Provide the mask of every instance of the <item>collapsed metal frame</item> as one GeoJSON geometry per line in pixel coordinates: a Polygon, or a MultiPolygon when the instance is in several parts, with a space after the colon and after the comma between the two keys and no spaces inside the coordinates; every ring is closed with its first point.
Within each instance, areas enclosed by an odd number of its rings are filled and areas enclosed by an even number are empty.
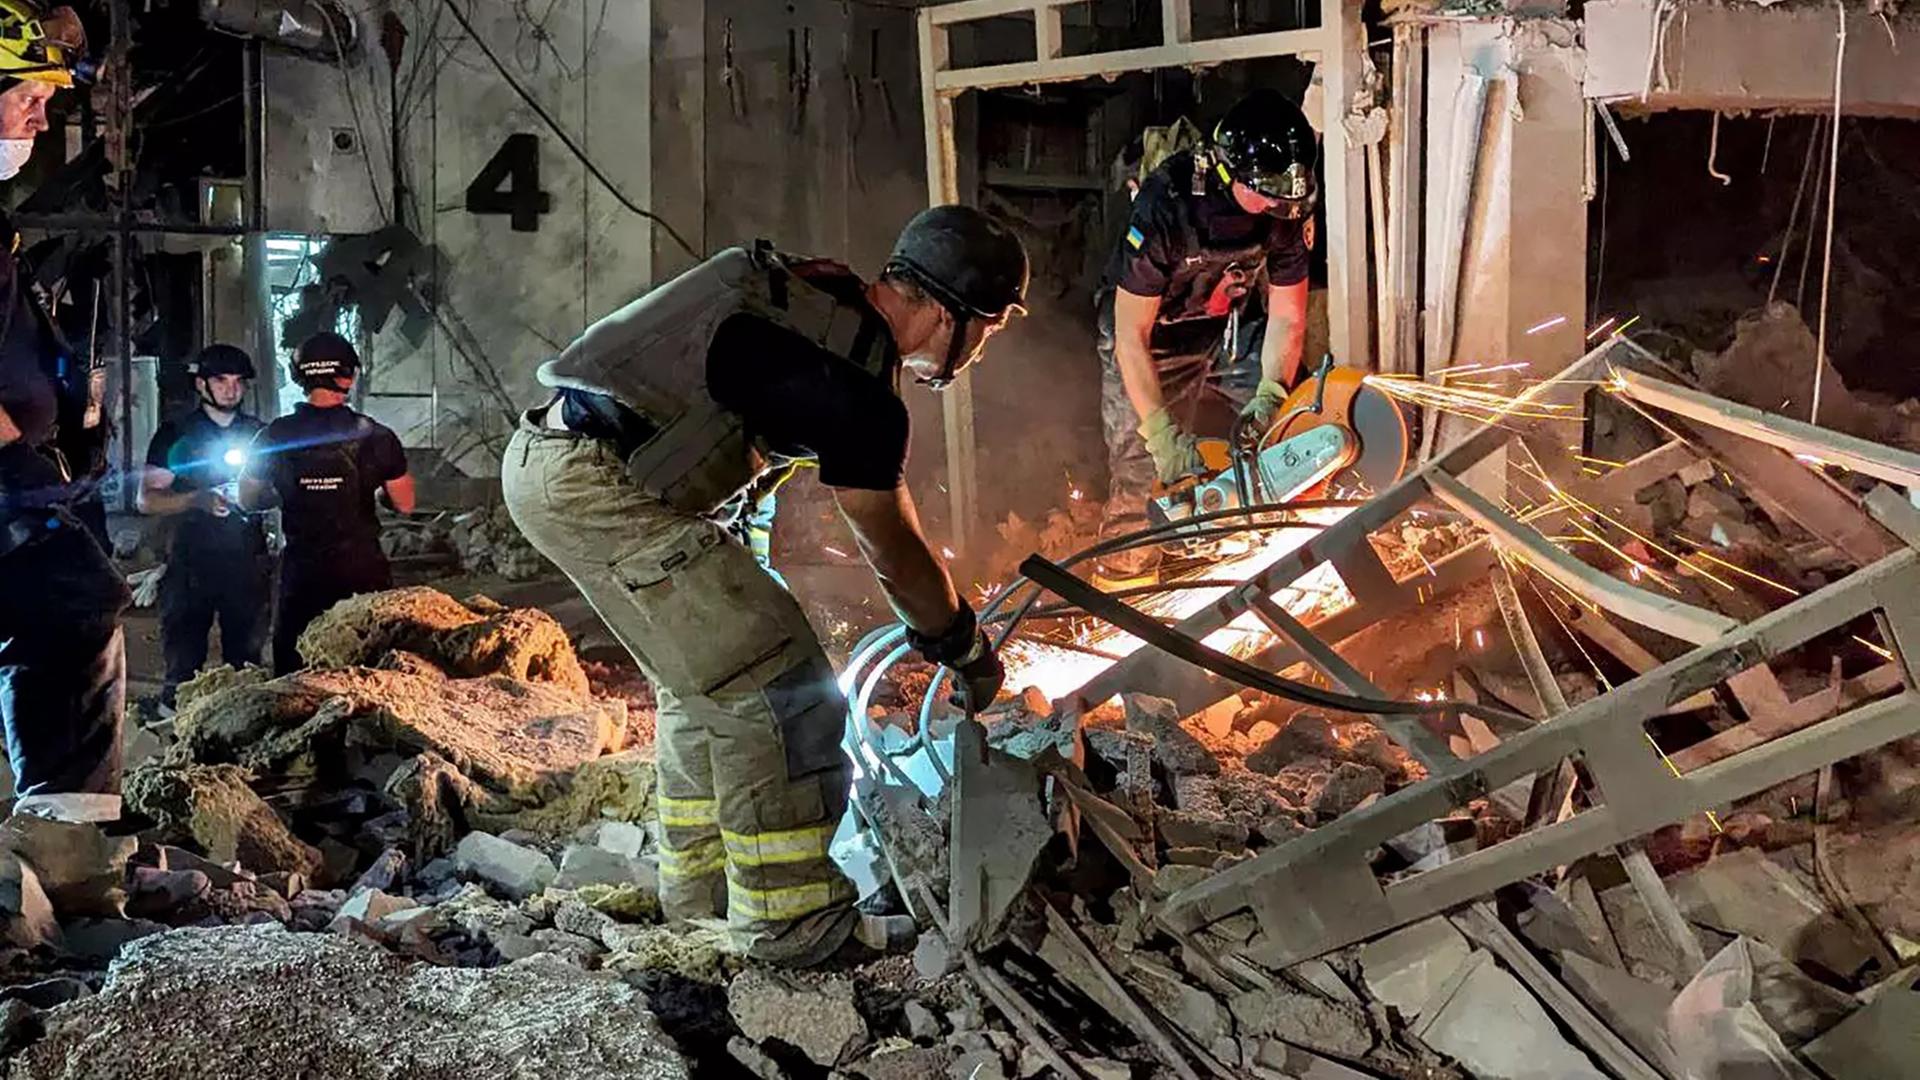
{"type": "MultiPolygon", "coordinates": [[[[1244,911],[1254,915],[1261,931],[1245,949],[1247,958],[1272,969],[1298,963],[1469,902],[1504,885],[1631,841],[1636,837],[1920,731],[1920,694],[1912,661],[1920,647],[1920,511],[1884,487],[1860,505],[1775,444],[1750,442],[1739,435],[1771,437],[1795,422],[1737,406],[1626,368],[1613,382],[1622,395],[1659,408],[1679,401],[1694,424],[1673,416],[1673,426],[1746,483],[1764,504],[1809,528],[1861,564],[1858,572],[1746,624],[1612,578],[1571,556],[1464,483],[1461,476],[1502,450],[1516,434],[1496,424],[1483,427],[1297,550],[1288,554],[1176,628],[1194,642],[1250,611],[1282,640],[1252,660],[1270,671],[1307,661],[1354,693],[1370,689],[1329,645],[1410,605],[1416,591],[1464,581],[1494,559],[1489,543],[1476,543],[1413,579],[1396,581],[1374,553],[1367,536],[1426,502],[1449,507],[1481,526],[1491,539],[1588,604],[1689,642],[1695,649],[1470,759],[1429,761],[1431,777],[1172,896],[1158,914],[1164,925],[1183,935],[1244,911]],[[1576,758],[1584,767],[1596,804],[1556,815],[1517,836],[1405,879],[1382,883],[1367,860],[1380,844],[1513,782],[1561,771],[1576,758]],[[1769,660],[1869,613],[1877,616],[1895,662],[1859,683],[1851,700],[1839,690],[1788,703],[1767,666],[1769,660]],[[1731,739],[1681,772],[1652,744],[1643,725],[1681,702],[1724,682],[1749,709],[1751,737],[1731,739]],[[1273,594],[1323,562],[1334,565],[1355,597],[1351,607],[1308,628],[1274,613],[1273,594]]],[[[1083,709],[1124,691],[1173,692],[1187,714],[1223,696],[1231,686],[1163,652],[1143,649],[1108,669],[1066,700],[1083,709]]],[[[1789,428],[1793,451],[1829,460],[1870,460],[1880,475],[1920,475],[1920,457],[1800,424],[1789,428]]],[[[1574,391],[1621,366],[1652,367],[1657,361],[1633,343],[1615,338],[1523,397],[1535,403],[1574,391]]],[[[1618,471],[1648,483],[1693,461],[1678,438],[1618,471]]],[[[1629,867],[1656,917],[1673,913],[1641,853],[1629,867]]]]}
{"type": "MultiPolygon", "coordinates": [[[[955,137],[955,100],[966,91],[1065,82],[1174,67],[1199,68],[1237,61],[1286,56],[1316,60],[1321,66],[1323,143],[1331,149],[1324,155],[1330,347],[1348,366],[1368,368],[1370,355],[1364,150],[1345,139],[1344,120],[1367,71],[1361,5],[1355,0],[1327,0],[1318,27],[1195,40],[1191,0],[1160,0],[1162,44],[1151,47],[1071,55],[1065,49],[1063,11],[1095,0],[960,0],[921,9],[918,15],[918,39],[930,206],[960,202],[960,169],[955,137]],[[1033,19],[1035,60],[975,67],[953,67],[950,34],[955,25],[1008,16],[1033,19]]],[[[943,393],[943,422],[954,547],[965,552],[979,496],[971,381],[963,374],[943,393]]]]}

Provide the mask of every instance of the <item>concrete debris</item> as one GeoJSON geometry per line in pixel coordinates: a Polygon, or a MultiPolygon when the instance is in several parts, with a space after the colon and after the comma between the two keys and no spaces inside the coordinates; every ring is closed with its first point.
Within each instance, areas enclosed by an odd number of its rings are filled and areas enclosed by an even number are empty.
{"type": "Polygon", "coordinates": [[[554,882],[558,872],[550,858],[541,852],[508,841],[488,833],[472,832],[462,838],[453,855],[456,871],[461,877],[484,884],[490,891],[512,900],[524,899],[542,890],[554,882]]]}
{"type": "Polygon", "coordinates": [[[417,901],[407,897],[390,895],[378,889],[363,889],[352,894],[338,910],[335,923],[343,919],[353,919],[365,923],[377,923],[398,912],[419,906],[417,901]]]}
{"type": "Polygon", "coordinates": [[[1797,1060],[1768,1015],[1792,1015],[1797,1009],[1762,983],[1761,971],[1772,965],[1753,942],[1740,938],[1712,957],[1690,983],[1682,989],[1668,1009],[1666,1027],[1669,1040],[1688,1077],[1739,1077],[1743,1080],[1813,1080],[1814,1074],[1797,1060]]]}
{"type": "Polygon", "coordinates": [[[1911,1076],[1920,1063],[1920,994],[1910,989],[1896,989],[1883,994],[1801,1050],[1804,1056],[1831,1078],[1911,1076]]]}
{"type": "Polygon", "coordinates": [[[309,1074],[334,1077],[446,1080],[494,1075],[561,1080],[676,1080],[691,1076],[689,1065],[653,1018],[641,993],[612,976],[589,974],[542,957],[490,970],[443,968],[403,960],[382,950],[328,935],[293,934],[271,926],[176,930],[129,945],[99,994],[47,1014],[45,1037],[15,1058],[9,1076],[17,1080],[103,1080],[114,1077],[178,1080],[252,1074],[265,1062],[295,1062],[309,1074]]]}
{"type": "Polygon", "coordinates": [[[121,915],[127,896],[124,886],[127,865],[139,844],[133,837],[108,837],[98,825],[57,821],[29,814],[14,814],[0,822],[0,850],[12,852],[31,865],[50,902],[63,917],[111,917],[121,915]]]}
{"type": "Polygon", "coordinates": [[[923,932],[916,943],[912,958],[914,968],[921,978],[930,982],[937,980],[958,970],[961,965],[959,957],[942,933],[936,929],[923,932]]]}
{"type": "Polygon", "coordinates": [[[165,931],[167,927],[161,923],[142,919],[124,918],[82,918],[61,923],[65,955],[103,967],[117,956],[128,944],[141,938],[165,931]]]}
{"type": "Polygon", "coordinates": [[[1445,917],[1434,917],[1410,925],[1360,947],[1359,960],[1366,987],[1375,999],[1398,1010],[1408,1022],[1419,1018],[1424,1010],[1439,1003],[1435,1000],[1473,950],[1467,940],[1445,917]]]}
{"type": "Polygon", "coordinates": [[[909,1035],[918,1040],[928,1041],[941,1038],[944,1032],[939,1019],[933,1011],[921,1002],[910,1000],[903,1005],[903,1012],[909,1035]]]}
{"type": "Polygon", "coordinates": [[[724,984],[741,967],[742,961],[724,925],[716,924],[681,928],[624,925],[607,929],[601,941],[611,952],[602,962],[602,968],[630,977],[637,975],[669,974],[692,982],[715,986],[724,984]]]}
{"type": "Polygon", "coordinates": [[[1046,845],[1055,835],[1054,823],[1043,802],[1041,776],[1034,764],[985,746],[983,729],[976,723],[963,724],[955,734],[950,896],[946,933],[957,946],[974,947],[990,942],[999,934],[1015,901],[1024,893],[1046,845]]]}
{"type": "Polygon", "coordinates": [[[239,766],[150,763],[127,774],[122,786],[128,810],[153,819],[171,839],[197,846],[217,863],[238,862],[254,870],[296,872],[311,876],[323,869],[321,851],[294,836],[279,814],[249,787],[250,773],[239,766]]]}
{"type": "Polygon", "coordinates": [[[1219,774],[1221,767],[1220,761],[1201,741],[1182,726],[1178,706],[1168,699],[1135,693],[1123,695],[1127,730],[1151,735],[1154,739],[1153,760],[1171,776],[1206,776],[1219,774]]]}
{"type": "Polygon", "coordinates": [[[658,892],[658,874],[654,864],[637,858],[613,853],[600,846],[568,845],[562,852],[558,873],[552,883],[556,888],[575,889],[585,885],[599,885],[613,887],[632,885],[658,892]]]}
{"type": "Polygon", "coordinates": [[[645,828],[631,820],[602,821],[595,831],[595,843],[603,851],[630,859],[638,859],[649,842],[649,838],[645,828]]]}
{"type": "Polygon", "coordinates": [[[1323,820],[1330,820],[1356,808],[1385,792],[1385,779],[1380,770],[1371,766],[1346,762],[1338,765],[1313,794],[1310,803],[1311,809],[1323,820]]]}
{"type": "MultiPolygon", "coordinates": [[[[1800,420],[1808,420],[1817,350],[1816,339],[1794,304],[1779,300],[1738,320],[1732,343],[1721,353],[1694,352],[1691,362],[1703,390],[1713,395],[1800,420]]],[[[1824,374],[1820,407],[1820,425],[1879,442],[1895,442],[1902,431],[1894,410],[1874,407],[1852,393],[1829,358],[1823,362],[1824,374]]]]}
{"type": "Polygon", "coordinates": [[[758,1080],[786,1080],[788,1075],[774,1059],[749,1040],[740,1036],[735,1036],[728,1040],[726,1049],[730,1056],[758,1080]]]}
{"type": "Polygon", "coordinates": [[[1669,878],[1667,887],[1688,920],[1733,935],[1743,935],[1767,943],[1783,955],[1846,979],[1855,976],[1874,958],[1873,945],[1831,910],[1812,885],[1753,847],[1723,853],[1695,869],[1669,878]]]}
{"type": "Polygon", "coordinates": [[[1418,1033],[1429,1045],[1459,1061],[1475,1077],[1484,1080],[1536,1080],[1547,1077],[1587,1080],[1603,1080],[1607,1076],[1582,1052],[1563,1039],[1551,1017],[1519,980],[1499,967],[1488,952],[1475,951],[1457,969],[1448,994],[1424,1012],[1418,1033]]]}
{"type": "Polygon", "coordinates": [[[856,1005],[854,982],[842,977],[810,977],[755,968],[736,977],[728,988],[728,1011],[746,1037],[759,1043],[774,1040],[796,1049],[817,1065],[831,1068],[858,1052],[871,1039],[867,1022],[856,1005]]]}
{"type": "Polygon", "coordinates": [[[1683,1069],[1665,1029],[1665,1018],[1676,994],[1675,990],[1636,978],[1620,970],[1576,952],[1555,953],[1561,978],[1584,1002],[1643,1057],[1669,1075],[1680,1075],[1683,1069]]]}
{"type": "Polygon", "coordinates": [[[30,949],[41,946],[58,947],[61,942],[61,932],[51,904],[33,868],[20,855],[0,850],[0,919],[4,919],[4,935],[7,942],[19,948],[30,949]]]}
{"type": "Polygon", "coordinates": [[[1364,1010],[1332,1001],[1318,995],[1281,988],[1258,990],[1235,996],[1230,1005],[1240,1034],[1249,1037],[1273,1037],[1326,1054],[1351,1059],[1359,1059],[1372,1051],[1376,1041],[1364,1010]]]}

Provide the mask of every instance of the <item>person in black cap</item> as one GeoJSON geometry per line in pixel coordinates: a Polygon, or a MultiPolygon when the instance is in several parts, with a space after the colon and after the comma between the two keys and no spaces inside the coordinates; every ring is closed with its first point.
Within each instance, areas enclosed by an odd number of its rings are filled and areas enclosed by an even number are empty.
{"type": "Polygon", "coordinates": [[[192,412],[161,424],[150,443],[138,503],[141,513],[177,519],[160,587],[161,642],[167,668],[161,703],[170,709],[178,685],[194,676],[207,661],[210,630],[218,619],[223,660],[236,666],[263,663],[272,564],[259,518],[236,509],[238,476],[262,423],[242,410],[242,403],[256,372],[252,358],[240,348],[216,343],[200,351],[193,368],[198,404],[192,412]]]}
{"type": "MultiPolygon", "coordinates": [[[[1194,436],[1228,437],[1238,415],[1263,428],[1299,376],[1305,343],[1308,263],[1316,188],[1317,138],[1300,108],[1275,91],[1260,89],[1233,105],[1202,146],[1168,156],[1142,183],[1125,230],[1113,251],[1097,301],[1102,380],[1102,417],[1109,449],[1109,497],[1100,536],[1105,540],[1146,526],[1146,502],[1156,479],[1168,485],[1202,470],[1194,436]],[[1267,313],[1257,373],[1235,371],[1237,324],[1258,297],[1267,313]]],[[[1096,573],[1109,586],[1136,584],[1156,576],[1159,550],[1148,545],[1104,556],[1096,573]]]]}
{"type": "Polygon", "coordinates": [[[991,337],[1024,309],[1030,265],[1023,244],[1005,225],[971,207],[945,206],[925,210],[907,225],[877,280],[865,281],[842,264],[784,254],[765,243],[725,250],[596,323],[537,373],[554,397],[525,415],[503,458],[505,504],[526,538],[568,575],[639,664],[658,694],[662,905],[673,920],[724,916],[757,960],[798,967],[820,963],[852,940],[864,948],[896,948],[912,938],[913,919],[858,911],[854,887],[827,853],[849,797],[851,764],[840,746],[847,707],[821,643],[796,600],[766,572],[730,527],[786,465],[813,462],[912,643],[928,661],[948,667],[964,700],[976,710],[992,702],[1005,676],[995,651],[920,525],[905,476],[910,420],[899,390],[903,374],[938,389],[977,359],[991,337]]]}
{"type": "Polygon", "coordinates": [[[285,674],[303,667],[296,646],[302,630],[332,605],[351,596],[391,588],[391,569],[380,544],[376,498],[383,493],[394,511],[411,514],[415,504],[414,484],[401,443],[393,431],[346,405],[360,360],[349,341],[335,333],[322,331],[299,345],[293,363],[294,381],[307,391],[307,401],[263,429],[253,443],[239,481],[239,505],[250,512],[274,503],[281,507],[285,537],[273,633],[273,662],[276,673],[285,674]]]}

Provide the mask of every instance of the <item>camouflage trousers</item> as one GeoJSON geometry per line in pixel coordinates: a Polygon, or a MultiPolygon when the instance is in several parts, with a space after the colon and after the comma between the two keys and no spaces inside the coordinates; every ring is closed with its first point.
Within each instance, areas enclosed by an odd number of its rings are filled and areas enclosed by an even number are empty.
{"type": "MultiPolygon", "coordinates": [[[[1233,356],[1224,356],[1228,325],[1221,320],[1183,332],[1180,344],[1163,353],[1157,346],[1153,356],[1166,406],[1182,429],[1199,437],[1228,438],[1240,410],[1251,397],[1259,382],[1259,345],[1265,319],[1256,325],[1242,324],[1233,356]]],[[[1101,363],[1101,409],[1109,472],[1108,498],[1099,535],[1102,541],[1147,527],[1146,506],[1156,479],[1156,468],[1137,430],[1141,421],[1126,392],[1116,360],[1113,303],[1110,295],[1102,298],[1099,311],[1097,347],[1101,363]]],[[[1097,568],[1103,577],[1116,580],[1140,577],[1155,571],[1161,555],[1158,546],[1145,546],[1103,556],[1097,568]]]]}
{"type": "Polygon", "coordinates": [[[713,522],[674,509],[635,487],[610,444],[543,426],[544,409],[524,417],[503,458],[502,483],[506,506],[527,540],[564,571],[648,676],[657,696],[661,900],[669,918],[725,917],[756,958],[801,966],[836,952],[856,924],[855,889],[827,853],[848,799],[851,764],[840,747],[847,706],[817,637],[794,598],[759,566],[748,548],[713,522]]]}

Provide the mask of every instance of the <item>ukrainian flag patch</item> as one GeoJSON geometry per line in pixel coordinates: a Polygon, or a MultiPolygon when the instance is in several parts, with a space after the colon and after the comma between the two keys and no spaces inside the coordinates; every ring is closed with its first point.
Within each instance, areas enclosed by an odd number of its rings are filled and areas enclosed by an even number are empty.
{"type": "Polygon", "coordinates": [[[1145,238],[1143,232],[1137,227],[1130,227],[1127,233],[1127,239],[1129,243],[1134,249],[1138,250],[1143,247],[1145,238]]]}

